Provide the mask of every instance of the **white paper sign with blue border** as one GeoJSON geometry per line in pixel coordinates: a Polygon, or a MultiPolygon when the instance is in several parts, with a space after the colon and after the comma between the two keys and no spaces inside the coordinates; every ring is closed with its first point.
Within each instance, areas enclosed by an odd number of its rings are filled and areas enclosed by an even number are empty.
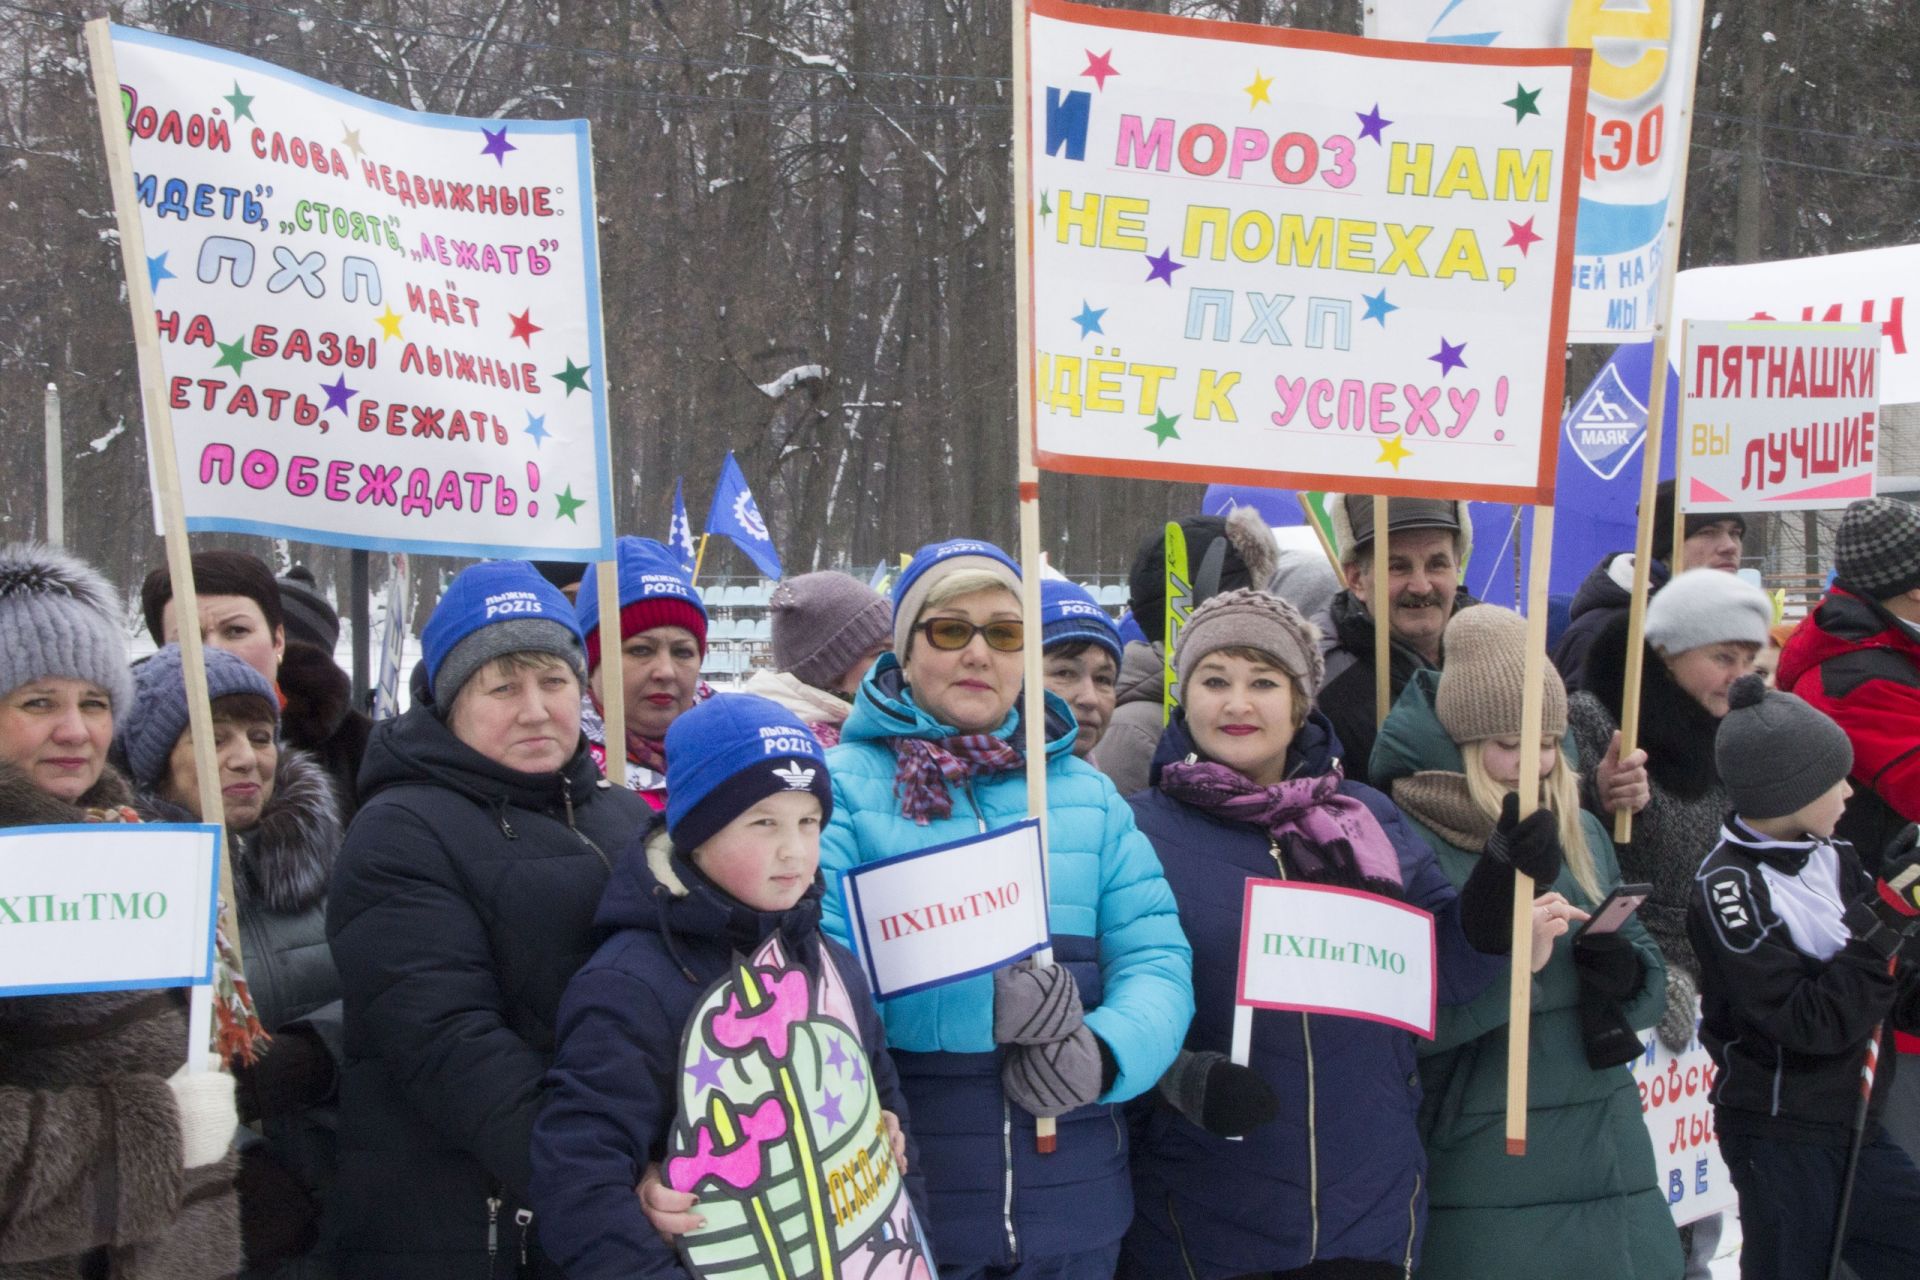
{"type": "Polygon", "coordinates": [[[966,979],[1009,964],[1049,946],[1046,870],[1038,820],[1031,819],[980,836],[886,858],[846,872],[843,881],[851,933],[875,998],[887,999],[966,979]]]}
{"type": "Polygon", "coordinates": [[[231,531],[370,549],[453,555],[609,560],[614,549],[607,404],[589,127],[584,120],[471,119],[403,110],[229,51],[114,25],[113,43],[189,529],[231,531]]]}
{"type": "Polygon", "coordinates": [[[214,942],[222,832],[212,825],[155,823],[33,826],[0,830],[0,997],[209,985],[214,973],[214,942]]]}

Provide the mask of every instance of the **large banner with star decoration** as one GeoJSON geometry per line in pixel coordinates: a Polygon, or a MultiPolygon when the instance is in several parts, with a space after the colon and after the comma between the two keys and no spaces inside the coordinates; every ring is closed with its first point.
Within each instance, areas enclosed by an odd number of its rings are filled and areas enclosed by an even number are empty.
{"type": "Polygon", "coordinates": [[[1588,53],[1566,49],[1502,50],[1402,44],[1029,0],[1026,215],[1032,227],[1031,290],[1036,461],[1048,469],[1106,475],[1530,503],[1552,501],[1588,53]]]}
{"type": "Polygon", "coordinates": [[[112,31],[188,525],[379,550],[583,560],[611,558],[614,538],[590,144],[585,120],[474,120],[403,110],[232,52],[115,25],[112,31]]]}

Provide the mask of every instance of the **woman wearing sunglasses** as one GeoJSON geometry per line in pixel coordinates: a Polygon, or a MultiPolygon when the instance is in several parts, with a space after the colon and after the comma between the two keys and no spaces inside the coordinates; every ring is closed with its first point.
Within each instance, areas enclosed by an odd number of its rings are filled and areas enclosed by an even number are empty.
{"type": "MultiPolygon", "coordinates": [[[[1192,1013],[1189,950],[1158,861],[1107,778],[1072,754],[1077,728],[1064,701],[1046,694],[1050,921],[1056,966],[1023,964],[883,1002],[881,1009],[920,1147],[936,1255],[942,1279],[1107,1280],[1132,1213],[1126,1134],[1116,1107],[1154,1085],[1175,1057],[1192,1013]],[[1058,1117],[1057,1149],[1045,1157],[1035,1153],[1035,1117],[1058,1117]]],[[[1020,697],[1025,636],[1017,568],[1001,549],[980,541],[954,540],[921,548],[894,588],[894,652],[882,656],[862,684],[832,759],[834,805],[820,857],[828,882],[824,924],[841,942],[851,943],[839,875],[854,866],[999,830],[1028,816],[1020,697]]]]}

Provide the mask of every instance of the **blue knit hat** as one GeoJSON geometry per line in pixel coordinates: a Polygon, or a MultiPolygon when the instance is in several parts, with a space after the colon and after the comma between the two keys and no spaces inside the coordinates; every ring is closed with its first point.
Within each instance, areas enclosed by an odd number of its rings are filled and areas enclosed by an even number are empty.
{"type": "MultiPolygon", "coordinates": [[[[177,643],[163,647],[133,670],[134,694],[120,729],[120,740],[135,786],[155,791],[167,777],[172,751],[190,726],[181,650],[177,643]]],[[[202,646],[210,701],[233,695],[250,695],[260,700],[278,731],[279,703],[272,685],[246,661],[227,651],[210,646],[202,646]]]]}
{"type": "Polygon", "coordinates": [[[468,677],[491,660],[515,652],[545,652],[560,658],[585,682],[585,665],[580,631],[573,607],[561,592],[524,560],[487,561],[462,571],[449,586],[423,630],[421,640],[434,706],[444,715],[468,677]]]}
{"type": "Polygon", "coordinates": [[[896,581],[892,589],[894,648],[904,661],[914,624],[927,599],[941,580],[961,572],[985,572],[1000,578],[1010,592],[1019,598],[1021,578],[1017,563],[998,547],[985,541],[969,539],[952,539],[926,545],[919,549],[896,581]]]}
{"type": "Polygon", "coordinates": [[[1043,648],[1070,642],[1089,642],[1100,646],[1110,653],[1117,665],[1121,659],[1122,644],[1115,621],[1082,586],[1068,580],[1048,578],[1041,582],[1043,648]]]}
{"type": "Polygon", "coordinates": [[[832,813],[832,794],[824,752],[816,738],[795,714],[766,698],[749,694],[726,694],[700,702],[674,720],[663,743],[667,762],[667,824],[676,847],[691,853],[751,806],[771,795],[787,791],[810,791],[821,803],[823,823],[832,813]]]}
{"type": "MultiPolygon", "coordinates": [[[[680,567],[679,556],[658,541],[627,535],[617,539],[615,556],[622,639],[664,624],[681,626],[694,634],[704,655],[708,617],[700,596],[680,567]]],[[[589,565],[580,581],[574,604],[586,647],[589,670],[600,665],[598,629],[600,613],[597,582],[598,565],[589,565]]]]}

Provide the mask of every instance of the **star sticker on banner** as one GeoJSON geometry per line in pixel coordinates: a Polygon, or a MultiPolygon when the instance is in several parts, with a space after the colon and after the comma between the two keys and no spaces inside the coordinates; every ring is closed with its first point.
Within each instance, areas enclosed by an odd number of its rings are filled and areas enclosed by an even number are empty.
{"type": "Polygon", "coordinates": [[[716,1089],[721,1088],[720,1071],[725,1060],[714,1058],[702,1045],[699,1060],[694,1065],[684,1068],[684,1073],[692,1077],[697,1088],[716,1089]]]}
{"type": "Polygon", "coordinates": [[[587,376],[591,365],[577,366],[567,357],[565,370],[552,375],[558,382],[567,387],[568,398],[576,390],[587,391],[587,376]]]}
{"type": "Polygon", "coordinates": [[[552,434],[544,428],[545,415],[536,416],[528,412],[528,422],[523,431],[536,441],[536,446],[542,445],[552,434]]]}
{"type": "Polygon", "coordinates": [[[1272,78],[1263,76],[1257,69],[1251,83],[1242,89],[1250,98],[1249,110],[1263,103],[1271,105],[1270,90],[1272,78]]]}
{"type": "Polygon", "coordinates": [[[384,310],[383,314],[375,318],[376,322],[380,325],[384,337],[390,340],[398,340],[402,337],[401,326],[403,317],[393,311],[389,304],[384,310]]]}
{"type": "Polygon", "coordinates": [[[326,404],[323,411],[338,411],[344,413],[349,411],[348,399],[360,393],[355,389],[347,387],[343,374],[338,376],[334,384],[319,384],[326,395],[326,404]]]}
{"type": "Polygon", "coordinates": [[[1530,247],[1544,238],[1534,231],[1535,217],[1530,217],[1523,223],[1508,220],[1511,234],[1504,246],[1518,247],[1523,256],[1527,256],[1530,247]]]}
{"type": "Polygon", "coordinates": [[[831,1037],[830,1042],[830,1051],[824,1062],[823,1066],[834,1067],[837,1073],[843,1073],[847,1059],[841,1043],[837,1037],[831,1037]]]}
{"type": "Polygon", "coordinates": [[[504,167],[504,157],[507,152],[517,150],[515,145],[507,141],[507,126],[503,124],[499,130],[490,130],[482,126],[482,132],[488,139],[480,154],[491,156],[496,159],[497,165],[504,167]]]}
{"type": "Polygon", "coordinates": [[[1428,359],[1441,365],[1441,373],[1443,378],[1455,368],[1466,368],[1466,362],[1461,358],[1466,342],[1451,345],[1443,336],[1440,340],[1440,351],[1428,359]]]}
{"type": "Polygon", "coordinates": [[[1359,136],[1361,140],[1372,139],[1379,145],[1383,145],[1382,130],[1395,122],[1380,115],[1378,102],[1366,113],[1355,113],[1361,127],[1359,136]]]}
{"type": "Polygon", "coordinates": [[[1094,55],[1090,49],[1085,51],[1089,63],[1080,75],[1094,77],[1098,88],[1103,90],[1105,79],[1119,74],[1111,65],[1112,50],[1110,48],[1105,54],[1094,55]]]}
{"type": "Polygon", "coordinates": [[[362,158],[363,150],[360,134],[360,130],[347,128],[343,120],[343,136],[340,142],[351,151],[356,159],[362,158]]]}
{"type": "Polygon", "coordinates": [[[1376,295],[1361,295],[1367,307],[1362,319],[1377,321],[1384,330],[1386,315],[1401,308],[1387,301],[1386,290],[1384,286],[1376,295]]]}
{"type": "Polygon", "coordinates": [[[232,104],[233,120],[237,122],[240,118],[255,119],[250,106],[255,96],[243,93],[235,80],[233,92],[222,99],[232,104]]]}
{"type": "Polygon", "coordinates": [[[1516,82],[1516,96],[1501,104],[1515,110],[1515,125],[1519,124],[1528,114],[1541,115],[1536,101],[1543,89],[1537,88],[1529,91],[1522,85],[1516,82]]]}
{"type": "Polygon", "coordinates": [[[238,374],[243,374],[243,367],[245,363],[257,358],[246,351],[243,339],[228,343],[215,343],[222,354],[221,358],[215,363],[214,368],[230,367],[238,374]]]}
{"type": "Polygon", "coordinates": [[[530,319],[530,307],[517,315],[510,314],[512,329],[508,340],[519,339],[530,348],[530,338],[532,334],[542,331],[542,327],[533,324],[530,319]]]}
{"type": "Polygon", "coordinates": [[[1392,436],[1382,442],[1380,454],[1376,461],[1378,463],[1389,463],[1398,474],[1401,461],[1413,455],[1398,436],[1392,436]]]}
{"type": "Polygon", "coordinates": [[[156,291],[161,281],[178,277],[165,265],[169,250],[156,256],[147,256],[147,265],[149,273],[150,292],[156,291]]]}
{"type": "Polygon", "coordinates": [[[1082,311],[1073,318],[1073,322],[1080,326],[1083,339],[1094,333],[1104,334],[1102,319],[1109,308],[1092,309],[1087,301],[1083,299],[1082,311]]]}
{"type": "Polygon", "coordinates": [[[831,1134],[835,1126],[844,1125],[845,1121],[842,1112],[842,1096],[829,1091],[824,1091],[824,1104],[814,1109],[814,1114],[818,1115],[826,1122],[827,1132],[831,1134]]]}
{"type": "Polygon", "coordinates": [[[577,524],[576,511],[586,504],[586,500],[573,497],[570,484],[556,497],[559,508],[556,518],[565,518],[577,524]]]}
{"type": "Polygon", "coordinates": [[[1159,255],[1147,255],[1147,261],[1151,264],[1149,275],[1145,282],[1150,283],[1159,279],[1172,287],[1172,273],[1184,268],[1184,264],[1175,263],[1171,256],[1170,245],[1159,255]]]}
{"type": "Polygon", "coordinates": [[[1038,216],[1044,221],[1053,211],[1049,198],[1050,191],[1043,189],[1040,199],[1038,211],[1038,216]]]}
{"type": "Polygon", "coordinates": [[[1156,422],[1147,425],[1142,429],[1156,436],[1157,446],[1163,446],[1169,438],[1177,439],[1181,438],[1175,427],[1180,415],[1168,415],[1162,410],[1155,408],[1156,422]]]}

